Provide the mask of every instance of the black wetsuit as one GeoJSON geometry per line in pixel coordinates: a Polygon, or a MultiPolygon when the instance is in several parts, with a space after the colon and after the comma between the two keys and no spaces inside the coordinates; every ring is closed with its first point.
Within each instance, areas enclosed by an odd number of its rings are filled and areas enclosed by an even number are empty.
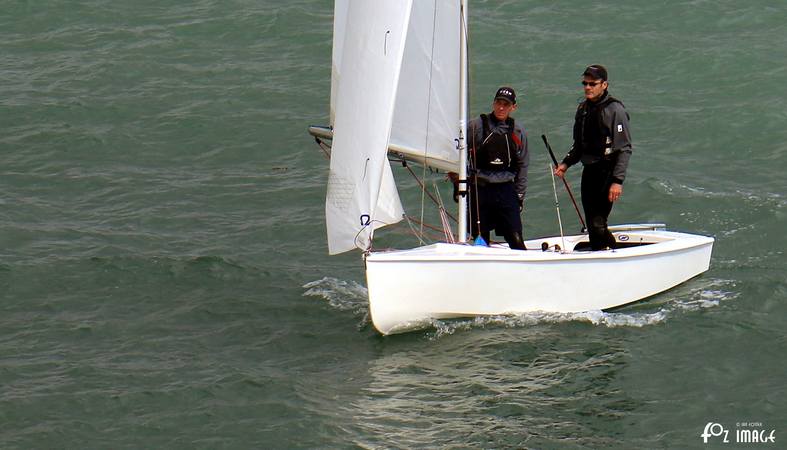
{"type": "Polygon", "coordinates": [[[571,149],[562,162],[569,167],[581,160],[583,167],[581,190],[582,202],[592,250],[597,250],[615,247],[615,241],[608,229],[608,217],[614,204],[609,201],[609,190],[612,183],[623,184],[632,148],[629,127],[629,116],[621,102],[605,92],[597,102],[583,101],[577,109],[573,132],[574,142],[571,149]]]}

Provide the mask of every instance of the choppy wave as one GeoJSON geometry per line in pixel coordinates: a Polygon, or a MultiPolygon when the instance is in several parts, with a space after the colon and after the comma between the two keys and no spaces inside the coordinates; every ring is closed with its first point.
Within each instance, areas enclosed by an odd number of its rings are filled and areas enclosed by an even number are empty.
{"type": "Polygon", "coordinates": [[[776,209],[781,209],[787,207],[787,199],[783,192],[768,190],[773,186],[766,186],[762,191],[743,187],[731,187],[726,190],[712,189],[705,186],[688,184],[673,180],[655,179],[650,179],[646,182],[652,189],[661,194],[674,197],[698,197],[718,201],[743,202],[754,207],[766,207],[776,209]]]}

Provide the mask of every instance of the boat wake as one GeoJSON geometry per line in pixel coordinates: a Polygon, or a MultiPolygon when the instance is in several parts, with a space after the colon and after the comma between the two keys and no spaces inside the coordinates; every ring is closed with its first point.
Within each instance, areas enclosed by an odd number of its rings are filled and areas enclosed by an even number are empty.
{"type": "MultiPolygon", "coordinates": [[[[432,320],[428,322],[408,324],[405,328],[424,329],[430,338],[437,338],[458,332],[481,328],[518,328],[546,324],[574,323],[578,322],[611,328],[624,327],[640,328],[664,323],[673,315],[689,311],[698,311],[719,306],[722,302],[736,298],[738,294],[729,289],[735,284],[729,280],[709,279],[696,284],[690,288],[686,287],[668,295],[664,295],[656,302],[648,301],[613,311],[588,311],[573,313],[535,312],[512,315],[486,316],[445,320],[432,320]]],[[[344,281],[329,276],[303,285],[306,290],[303,295],[322,298],[333,308],[342,311],[350,311],[359,316],[363,316],[366,324],[370,323],[368,311],[368,290],[362,285],[353,281],[344,281]]]]}
{"type": "Polygon", "coordinates": [[[365,287],[353,281],[345,281],[330,277],[324,277],[322,279],[310,282],[302,286],[306,290],[303,295],[305,296],[318,297],[326,300],[331,307],[341,311],[351,311],[357,314],[368,315],[368,291],[365,287]]]}
{"type": "Polygon", "coordinates": [[[686,288],[679,290],[671,297],[667,298],[670,309],[674,311],[696,311],[715,307],[721,305],[722,302],[734,300],[739,296],[735,280],[729,280],[716,278],[700,279],[689,284],[690,288],[686,288]]]}
{"type": "Polygon", "coordinates": [[[606,312],[598,310],[575,313],[535,312],[514,315],[477,317],[470,319],[434,320],[432,324],[434,329],[430,334],[430,338],[438,338],[458,332],[479,328],[523,328],[538,325],[583,322],[605,327],[641,327],[663,323],[668,317],[667,311],[661,310],[654,313],[626,313],[606,312]]]}

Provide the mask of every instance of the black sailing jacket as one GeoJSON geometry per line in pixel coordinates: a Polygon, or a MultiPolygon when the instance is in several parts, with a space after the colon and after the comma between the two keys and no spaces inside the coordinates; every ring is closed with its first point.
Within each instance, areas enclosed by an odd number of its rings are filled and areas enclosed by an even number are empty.
{"type": "Polygon", "coordinates": [[[612,172],[612,181],[623,185],[632,149],[629,125],[629,116],[621,102],[605,92],[601,99],[597,102],[584,101],[578,106],[575,118],[573,133],[574,143],[563,161],[568,167],[580,161],[586,166],[603,160],[614,162],[614,168],[612,172]]]}

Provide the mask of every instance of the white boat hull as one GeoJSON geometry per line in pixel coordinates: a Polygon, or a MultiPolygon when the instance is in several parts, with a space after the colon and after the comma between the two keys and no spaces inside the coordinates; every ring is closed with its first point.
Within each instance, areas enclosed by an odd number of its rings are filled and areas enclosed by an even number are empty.
{"type": "Polygon", "coordinates": [[[510,250],[506,245],[485,247],[440,243],[409,250],[370,253],[365,259],[371,318],[376,329],[383,334],[397,333],[428,326],[432,320],[472,316],[520,314],[533,311],[574,312],[609,309],[640,300],[671,288],[708,270],[714,238],[667,231],[653,227],[637,225],[618,227],[614,234],[620,243],[648,243],[644,245],[595,252],[574,250],[576,246],[587,242],[587,235],[543,238],[525,242],[529,251],[510,250]],[[567,251],[540,251],[543,241],[552,248],[556,244],[567,251]]]}

